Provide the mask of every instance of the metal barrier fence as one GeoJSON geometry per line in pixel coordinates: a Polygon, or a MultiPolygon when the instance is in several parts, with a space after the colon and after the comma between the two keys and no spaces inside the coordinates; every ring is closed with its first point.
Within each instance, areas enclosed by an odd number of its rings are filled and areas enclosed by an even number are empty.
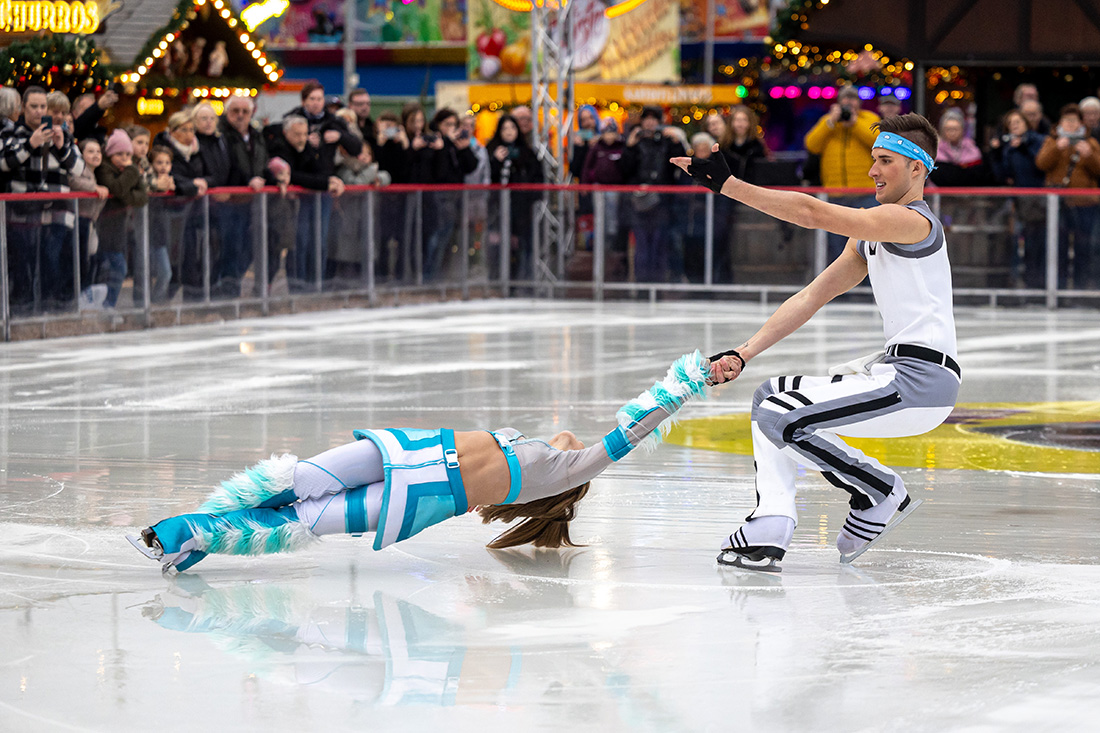
{"type": "MultiPolygon", "coordinates": [[[[245,302],[266,316],[272,303],[349,292],[373,304],[380,295],[438,291],[449,297],[467,298],[474,287],[508,295],[658,298],[662,293],[752,295],[763,298],[796,292],[840,252],[842,239],[788,225],[698,187],[519,186],[350,187],[341,197],[300,189],[214,189],[198,199],[154,195],[147,206],[129,211],[104,206],[93,194],[0,194],[0,298],[4,340],[10,340],[13,324],[99,316],[99,311],[141,316],[151,325],[157,312],[245,302]],[[579,231],[574,251],[564,252],[535,227],[530,209],[539,199],[564,190],[575,198],[579,231]]],[[[1100,296],[1100,191],[1052,189],[938,189],[928,192],[929,204],[945,223],[957,295],[998,302],[1040,302],[1049,308],[1100,296]]],[[[866,190],[800,189],[821,198],[855,206],[874,205],[866,190]]]]}

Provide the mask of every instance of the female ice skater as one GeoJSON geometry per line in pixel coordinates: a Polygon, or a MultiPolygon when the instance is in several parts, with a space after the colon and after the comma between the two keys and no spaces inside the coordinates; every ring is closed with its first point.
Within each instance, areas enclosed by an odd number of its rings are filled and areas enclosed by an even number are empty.
{"type": "Polygon", "coordinates": [[[670,423],[669,419],[687,400],[705,393],[710,363],[697,352],[679,357],[664,379],[618,410],[618,426],[589,449],[567,430],[547,441],[529,439],[514,429],[457,432],[450,429],[379,429],[354,431],[355,441],[300,461],[293,455],[274,456],[224,482],[194,513],[165,519],[127,539],[146,556],[161,562],[163,570],[186,570],[209,554],[255,555],[296,550],[324,535],[373,533],[375,551],[408,538],[434,524],[477,508],[483,522],[523,520],[487,545],[495,549],[530,543],[539,547],[573,546],[568,529],[577,502],[587,494],[590,480],[643,442],[654,446],[670,423]]]}

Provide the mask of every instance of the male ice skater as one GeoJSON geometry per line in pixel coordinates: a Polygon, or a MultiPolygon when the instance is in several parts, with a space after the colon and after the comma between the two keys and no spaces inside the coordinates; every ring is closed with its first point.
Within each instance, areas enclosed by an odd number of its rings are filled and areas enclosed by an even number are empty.
{"type": "Polygon", "coordinates": [[[924,182],[933,167],[938,138],[935,128],[921,115],[909,114],[881,120],[872,150],[870,172],[879,205],[868,209],[854,209],[826,203],[804,193],[763,189],[732,177],[722,157],[673,159],[700,184],[779,219],[849,237],[841,255],[801,291],[782,304],[755,335],[711,365],[715,384],[736,379],[750,360],[800,327],[825,304],[869,277],[884,324],[886,350],[831,371],[833,376],[780,376],[764,382],[754,394],[751,423],[756,469],[757,506],[745,523],[724,542],[719,560],[731,564],[758,563],[761,569],[774,569],[788,548],[796,524],[795,479],[798,465],[821,472],[828,482],[850,494],[850,512],[836,542],[843,562],[850,562],[881,534],[897,511],[900,520],[920,502],[911,503],[900,475],[845,443],[839,436],[884,438],[923,434],[944,422],[954,406],[961,380],[952,307],[951,276],[943,227],[923,200],[924,182]]]}

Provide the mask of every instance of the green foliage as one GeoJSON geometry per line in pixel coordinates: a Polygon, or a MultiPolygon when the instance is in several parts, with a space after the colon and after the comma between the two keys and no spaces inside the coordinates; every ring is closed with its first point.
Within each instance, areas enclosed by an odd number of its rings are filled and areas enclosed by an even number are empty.
{"type": "Polygon", "coordinates": [[[808,22],[813,12],[821,7],[820,0],[789,0],[787,6],[777,11],[775,25],[772,30],[771,36],[775,43],[785,43],[790,40],[798,38],[803,28],[803,24],[808,22]]]}
{"type": "Polygon", "coordinates": [[[107,85],[112,77],[92,39],[81,37],[68,38],[60,35],[44,35],[27,40],[14,42],[0,52],[0,84],[14,88],[20,91],[30,86],[41,86],[47,89],[64,91],[72,96],[107,85]]]}

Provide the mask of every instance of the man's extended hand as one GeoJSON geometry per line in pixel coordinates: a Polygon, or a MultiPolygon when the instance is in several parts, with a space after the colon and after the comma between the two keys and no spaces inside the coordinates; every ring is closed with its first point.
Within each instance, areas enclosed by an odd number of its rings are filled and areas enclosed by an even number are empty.
{"type": "Polygon", "coordinates": [[[736,350],[730,350],[714,356],[709,359],[710,363],[708,379],[708,384],[713,385],[721,384],[732,381],[737,378],[744,369],[745,363],[743,359],[736,350]]]}
{"type": "Polygon", "coordinates": [[[698,183],[720,194],[725,183],[732,175],[724,156],[719,152],[719,144],[714,144],[713,149],[713,154],[706,159],[695,157],[680,157],[672,158],[671,162],[685,171],[698,183]]]}

